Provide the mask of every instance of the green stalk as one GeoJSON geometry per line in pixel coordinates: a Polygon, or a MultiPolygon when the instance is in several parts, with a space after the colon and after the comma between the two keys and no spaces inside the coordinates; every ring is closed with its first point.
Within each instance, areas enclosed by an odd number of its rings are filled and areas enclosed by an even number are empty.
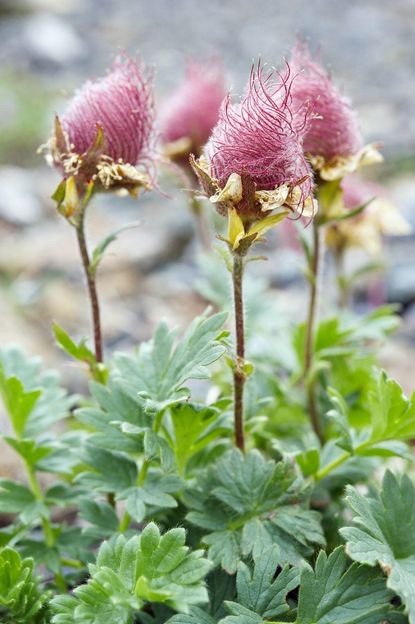
{"type": "Polygon", "coordinates": [[[337,458],[328,464],[323,468],[316,473],[315,477],[316,481],[320,481],[324,478],[334,470],[344,463],[345,461],[351,457],[351,454],[347,452],[344,452],[337,458]]]}
{"type": "Polygon", "coordinates": [[[306,330],[304,360],[304,378],[307,385],[307,396],[308,408],[310,416],[311,424],[319,440],[322,441],[323,437],[320,419],[318,412],[316,392],[316,385],[315,374],[310,379],[308,378],[313,365],[313,361],[315,333],[315,328],[318,309],[319,282],[320,274],[322,238],[321,237],[321,227],[315,220],[313,223],[313,246],[310,270],[310,295],[306,325],[306,330]]]}
{"type": "Polygon", "coordinates": [[[246,377],[244,369],[245,365],[245,347],[244,324],[243,285],[244,258],[236,251],[233,252],[233,268],[232,275],[234,304],[235,326],[236,352],[236,361],[233,375],[234,383],[234,417],[235,439],[236,446],[243,452],[245,451],[244,420],[244,388],[246,377]]]}
{"type": "MultiPolygon", "coordinates": [[[[316,473],[315,477],[316,481],[320,481],[350,458],[352,454],[346,451],[345,451],[335,459],[320,470],[316,473]]],[[[363,442],[354,448],[354,455],[359,455],[363,451],[373,445],[373,441],[369,440],[363,442]]]]}

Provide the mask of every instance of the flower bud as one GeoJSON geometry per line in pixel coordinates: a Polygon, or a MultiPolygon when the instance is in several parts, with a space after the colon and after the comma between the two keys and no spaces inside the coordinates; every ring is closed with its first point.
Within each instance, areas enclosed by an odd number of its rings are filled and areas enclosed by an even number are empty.
{"type": "Polygon", "coordinates": [[[354,171],[358,166],[381,161],[381,156],[374,145],[364,147],[358,123],[357,114],[348,101],[341,93],[323,67],[317,62],[312,59],[310,52],[305,44],[298,43],[292,53],[292,69],[296,76],[293,81],[292,90],[293,105],[301,110],[306,102],[310,105],[314,113],[305,131],[303,142],[304,150],[314,168],[323,180],[334,180],[342,177],[348,172],[354,171]]]}
{"type": "Polygon", "coordinates": [[[82,190],[92,179],[98,188],[104,189],[123,188],[133,193],[140,187],[149,186],[148,167],[152,162],[153,124],[154,119],[152,85],[151,77],[145,74],[144,68],[125,56],[120,56],[115,61],[111,70],[106,77],[93,81],[88,81],[72,99],[61,119],[56,118],[54,134],[48,144],[50,161],[62,170],[65,176],[72,175],[76,177],[78,188],[82,190]]]}
{"type": "Polygon", "coordinates": [[[163,104],[160,111],[159,118],[160,134],[168,155],[175,159],[186,156],[186,160],[191,152],[199,156],[218,119],[220,106],[225,94],[223,68],[218,62],[204,65],[191,61],[188,65],[184,80],[163,104]]]}
{"type": "Polygon", "coordinates": [[[222,104],[218,122],[205,149],[205,157],[192,162],[204,190],[221,214],[225,214],[234,207],[245,222],[252,222],[267,217],[267,212],[278,209],[301,213],[305,211],[312,215],[314,211],[314,202],[312,196],[312,172],[304,156],[302,146],[302,132],[307,123],[307,109],[303,107],[303,117],[300,123],[299,112],[295,118],[292,111],[290,94],[291,84],[289,67],[284,75],[277,74],[272,70],[266,77],[260,64],[252,70],[246,91],[240,102],[234,103],[229,95],[222,104]]]}

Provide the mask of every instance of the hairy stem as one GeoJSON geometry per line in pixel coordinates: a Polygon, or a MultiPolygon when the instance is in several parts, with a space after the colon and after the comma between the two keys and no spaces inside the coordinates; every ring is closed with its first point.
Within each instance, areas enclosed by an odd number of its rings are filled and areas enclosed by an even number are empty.
{"type": "Polygon", "coordinates": [[[244,396],[245,374],[244,368],[245,362],[244,312],[243,299],[243,278],[244,262],[243,257],[236,252],[233,253],[233,269],[232,273],[234,304],[235,324],[236,354],[236,359],[233,377],[234,379],[234,414],[235,442],[237,447],[244,452],[245,448],[244,431],[244,396]]]}
{"type": "Polygon", "coordinates": [[[312,426],[318,438],[322,441],[322,430],[317,405],[315,375],[308,379],[313,363],[314,344],[315,334],[315,327],[318,308],[318,300],[322,241],[321,232],[321,227],[315,222],[313,222],[313,250],[310,269],[310,296],[307,316],[304,359],[304,376],[307,387],[307,399],[309,412],[312,426]]]}
{"type": "Polygon", "coordinates": [[[91,269],[90,259],[85,234],[85,210],[80,215],[79,220],[76,226],[77,238],[81,257],[85,275],[91,308],[92,321],[94,338],[95,354],[97,362],[101,363],[103,359],[102,334],[101,330],[100,311],[99,303],[94,272],[91,269]]]}

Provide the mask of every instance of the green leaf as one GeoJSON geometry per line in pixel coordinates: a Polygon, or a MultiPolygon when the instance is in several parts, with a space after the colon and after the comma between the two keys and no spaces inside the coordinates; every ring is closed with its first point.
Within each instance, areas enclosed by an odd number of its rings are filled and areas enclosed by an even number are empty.
{"type": "Polygon", "coordinates": [[[354,449],[354,445],[351,432],[348,415],[349,415],[349,411],[347,403],[338,391],[333,388],[328,388],[328,395],[332,404],[333,408],[327,413],[327,417],[332,420],[339,434],[339,437],[336,441],[337,446],[353,455],[354,449]]]}
{"type": "Polygon", "coordinates": [[[47,514],[47,510],[43,504],[39,502],[28,488],[16,482],[4,479],[0,479],[0,512],[7,513],[16,513],[24,524],[27,524],[38,518],[41,515],[47,514]]]}
{"type": "Polygon", "coordinates": [[[152,516],[160,510],[164,511],[168,509],[177,507],[177,502],[172,494],[176,493],[182,489],[182,483],[180,479],[172,475],[162,475],[157,471],[151,471],[147,475],[144,485],[131,488],[122,493],[118,498],[126,500],[126,509],[137,522],[141,522],[147,517],[152,516]]]}
{"type": "Polygon", "coordinates": [[[138,222],[122,226],[116,229],[103,239],[98,244],[93,251],[90,266],[90,271],[92,275],[96,274],[97,269],[104,256],[104,254],[109,245],[116,240],[121,233],[127,230],[135,228],[139,226],[138,222]]]}
{"type": "MultiPolygon", "coordinates": [[[[239,562],[237,576],[237,595],[239,604],[264,619],[276,619],[290,611],[286,600],[288,594],[299,586],[299,570],[285,566],[276,577],[277,570],[280,565],[280,551],[276,545],[265,551],[256,559],[252,571],[245,563],[239,562]]],[[[236,609],[236,602],[227,602],[227,610],[231,606],[236,609]]],[[[233,622],[233,618],[225,618],[225,622],[233,622]]]]}
{"type": "Polygon", "coordinates": [[[107,385],[93,382],[90,385],[91,395],[98,405],[91,407],[82,408],[75,411],[75,418],[91,430],[89,441],[95,445],[110,451],[120,451],[135,454],[143,451],[143,432],[151,426],[151,419],[145,414],[141,403],[138,397],[131,396],[117,381],[110,377],[107,385]],[[137,437],[136,433],[131,433],[126,425],[130,425],[141,430],[141,435],[137,437]]]}
{"type": "Polygon", "coordinates": [[[53,371],[41,372],[40,366],[41,362],[38,358],[29,358],[17,348],[12,347],[0,349],[0,392],[12,422],[17,437],[33,438],[42,433],[49,430],[50,426],[62,418],[66,417],[75,397],[69,398],[59,384],[60,379],[58,374],[53,371]]]}
{"type": "Polygon", "coordinates": [[[18,439],[6,436],[3,438],[30,466],[34,467],[39,462],[48,456],[53,450],[53,446],[47,444],[39,444],[33,439],[18,439]]]}
{"type": "Polygon", "coordinates": [[[92,373],[94,378],[102,383],[105,383],[107,379],[108,373],[104,365],[97,362],[95,354],[86,346],[86,339],[82,339],[78,344],[74,342],[66,331],[55,322],[52,327],[57,344],[62,348],[62,350],[79,362],[82,362],[88,365],[92,373]]]}
{"type": "Polygon", "coordinates": [[[406,398],[399,384],[395,381],[389,378],[385,372],[381,371],[377,376],[375,387],[369,398],[370,400],[369,408],[371,416],[371,431],[370,436],[366,443],[368,446],[391,439],[398,440],[409,440],[415,438],[415,392],[410,400],[406,398]]]}
{"type": "Polygon", "coordinates": [[[405,606],[411,623],[415,623],[415,488],[408,476],[397,477],[387,470],[383,479],[382,489],[378,497],[374,498],[361,495],[352,486],[347,488],[347,502],[355,513],[353,520],[356,526],[343,528],[339,531],[347,542],[346,551],[354,560],[372,566],[379,564],[387,577],[387,586],[399,595],[405,606]]]}
{"type": "Polygon", "coordinates": [[[318,449],[314,448],[311,448],[304,451],[300,452],[294,454],[296,460],[301,470],[304,477],[307,477],[313,475],[318,471],[320,464],[320,453],[318,449]]]}
{"type": "Polygon", "coordinates": [[[178,614],[167,620],[167,624],[216,624],[218,620],[224,613],[224,602],[228,599],[233,599],[236,593],[235,586],[235,577],[229,575],[220,569],[215,569],[208,575],[207,580],[209,596],[209,607],[204,609],[192,606],[188,614],[178,614]]]}
{"type": "Polygon", "coordinates": [[[185,545],[185,529],[173,529],[162,535],[154,523],[150,523],[139,536],[135,536],[128,540],[123,536],[119,536],[115,541],[105,542],[100,547],[95,565],[89,565],[90,578],[86,584],[76,587],[74,593],[76,598],[68,602],[65,597],[59,596],[51,601],[56,614],[51,621],[55,624],[64,624],[72,622],[90,624],[130,624],[135,614],[148,602],[162,603],[179,611],[188,612],[190,607],[207,601],[207,594],[203,579],[211,567],[210,562],[203,557],[203,551],[190,551],[185,545]]]}
{"type": "Polygon", "coordinates": [[[113,508],[107,503],[83,498],[79,504],[79,513],[80,517],[99,529],[99,534],[102,536],[109,536],[117,531],[118,523],[118,518],[113,508]]]}
{"type": "Polygon", "coordinates": [[[236,603],[226,603],[226,608],[231,614],[220,621],[220,624],[266,624],[262,617],[253,612],[245,607],[236,603]]]}
{"type": "Polygon", "coordinates": [[[67,354],[72,356],[76,360],[87,362],[89,363],[95,361],[95,357],[91,350],[86,345],[86,341],[82,340],[80,343],[76,344],[65,330],[56,323],[54,323],[52,327],[55,338],[58,344],[67,354]]]}
{"type": "Polygon", "coordinates": [[[328,556],[322,550],[317,559],[314,570],[308,565],[302,570],[296,624],[328,624],[334,622],[338,624],[377,624],[388,619],[388,615],[392,609],[390,602],[394,594],[387,589],[383,576],[376,571],[356,563],[350,564],[344,552],[343,547],[339,547],[328,556]]]}
{"type": "Polygon", "coordinates": [[[150,429],[147,429],[144,433],[143,443],[144,441],[144,454],[147,460],[152,462],[156,459],[160,459],[160,464],[164,471],[168,472],[172,470],[175,464],[173,451],[172,450],[165,439],[150,429]]]}
{"type": "Polygon", "coordinates": [[[197,607],[193,607],[190,614],[178,614],[169,619],[166,624],[217,624],[217,620],[213,618],[210,614],[197,607]]]}
{"type": "Polygon", "coordinates": [[[199,407],[195,404],[185,403],[174,406],[171,410],[171,428],[167,427],[167,436],[174,453],[175,461],[179,474],[184,476],[186,472],[186,468],[193,456],[200,452],[212,442],[223,435],[228,433],[230,429],[220,422],[218,410],[213,407],[199,407]]]}
{"type": "Polygon", "coordinates": [[[34,624],[41,621],[39,617],[47,599],[47,594],[40,591],[38,580],[34,575],[34,562],[31,558],[22,559],[18,552],[11,548],[0,549],[0,613],[1,621],[5,624],[34,624]]]}
{"type": "Polygon", "coordinates": [[[121,492],[135,485],[138,473],[136,463],[123,454],[109,451],[87,443],[84,448],[80,451],[80,455],[88,468],[79,474],[75,480],[83,486],[102,493],[112,492],[121,492]]]}
{"type": "Polygon", "coordinates": [[[0,392],[2,396],[4,404],[15,432],[16,436],[21,437],[24,432],[27,420],[34,408],[41,394],[41,390],[34,390],[26,392],[24,386],[18,378],[14,377],[6,378],[2,367],[0,367],[0,392]]]}
{"type": "Polygon", "coordinates": [[[281,551],[281,562],[297,564],[313,553],[312,544],[323,544],[324,540],[319,520],[319,514],[307,508],[307,493],[293,467],[290,463],[268,461],[256,450],[244,455],[239,450],[231,450],[219,459],[215,464],[199,476],[196,488],[185,493],[185,502],[191,510],[186,517],[190,522],[208,531],[203,540],[209,547],[209,557],[230,573],[235,573],[239,560],[251,554],[255,557],[273,544],[277,544],[281,551]]]}
{"type": "Polygon", "coordinates": [[[133,397],[140,396],[145,403],[147,410],[154,414],[162,411],[177,402],[181,402],[190,394],[183,384],[190,379],[204,379],[209,377],[209,372],[207,367],[223,355],[225,348],[217,338],[226,317],[225,312],[211,316],[203,315],[195,319],[182,339],[174,347],[174,333],[168,330],[167,326],[163,323],[158,327],[152,340],[141,345],[136,355],[116,354],[115,359],[116,370],[124,386],[133,397]]]}

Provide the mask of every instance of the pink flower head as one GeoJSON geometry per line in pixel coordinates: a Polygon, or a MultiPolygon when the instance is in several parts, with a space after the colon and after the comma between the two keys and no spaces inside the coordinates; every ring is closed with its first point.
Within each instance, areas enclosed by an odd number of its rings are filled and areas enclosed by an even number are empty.
{"type": "Polygon", "coordinates": [[[172,143],[182,139],[188,139],[191,146],[190,150],[199,153],[202,147],[207,141],[214,126],[218,119],[220,106],[225,94],[223,69],[219,63],[212,63],[207,67],[192,60],[188,65],[184,80],[164,103],[161,109],[159,117],[161,137],[164,143],[172,143]]]}
{"type": "Polygon", "coordinates": [[[221,108],[218,122],[207,145],[206,152],[211,174],[218,180],[220,186],[224,186],[230,175],[235,173],[254,182],[257,190],[272,190],[281,185],[300,186],[301,192],[297,202],[300,206],[312,194],[312,173],[303,153],[302,144],[302,134],[309,123],[306,106],[301,108],[294,117],[291,99],[292,82],[288,65],[285,74],[278,74],[271,70],[266,76],[259,63],[256,68],[252,68],[249,82],[245,94],[239,103],[233,103],[229,95],[224,101],[221,108]]]}
{"type": "Polygon", "coordinates": [[[303,106],[306,101],[312,106],[315,115],[311,120],[304,137],[304,152],[316,157],[323,157],[326,162],[336,158],[345,158],[356,154],[363,146],[362,138],[360,133],[356,114],[348,101],[334,84],[331,78],[320,64],[312,59],[309,49],[305,44],[299,42],[293,50],[292,55],[291,67],[296,77],[293,81],[291,92],[294,106],[303,106]]]}
{"type": "Polygon", "coordinates": [[[131,165],[135,165],[151,157],[151,149],[154,117],[153,106],[152,81],[151,76],[146,75],[144,69],[123,54],[115,59],[111,72],[106,77],[93,81],[88,81],[71,101],[61,120],[62,129],[67,135],[72,151],[80,155],[85,154],[93,146],[97,133],[97,126],[102,128],[105,141],[104,154],[116,162],[120,160],[131,165]]]}

